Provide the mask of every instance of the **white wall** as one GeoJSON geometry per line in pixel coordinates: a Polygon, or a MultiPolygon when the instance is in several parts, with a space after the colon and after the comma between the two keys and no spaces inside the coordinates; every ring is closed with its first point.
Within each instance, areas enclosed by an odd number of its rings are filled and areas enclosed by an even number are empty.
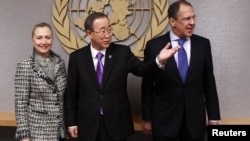
{"type": "MultiPolygon", "coordinates": [[[[211,41],[214,64],[214,69],[220,101],[222,117],[250,117],[249,104],[250,97],[249,93],[250,75],[249,69],[250,65],[250,50],[248,44],[249,44],[250,30],[249,26],[250,24],[250,0],[222,0],[218,1],[204,0],[188,0],[193,4],[197,17],[197,24],[195,33],[208,37],[211,41]]],[[[1,52],[0,61],[0,112],[7,111],[14,112],[14,78],[16,63],[21,60],[28,57],[32,53],[31,36],[31,31],[35,23],[43,21],[50,23],[51,25],[52,9],[53,0],[1,0],[0,9],[0,48],[1,52]]],[[[140,83],[141,79],[129,74],[128,89],[134,114],[135,113],[140,113],[140,83]]],[[[66,63],[68,63],[68,55],[60,45],[59,39],[55,38],[54,43],[53,50],[63,57],[66,63]]],[[[168,0],[171,3],[175,0],[168,0]]]]}
{"type": "MultiPolygon", "coordinates": [[[[39,22],[47,22],[53,25],[51,20],[52,16],[52,4],[55,2],[52,0],[1,0],[0,9],[0,49],[1,53],[0,60],[0,80],[1,78],[0,87],[0,111],[9,111],[14,112],[14,78],[16,66],[16,63],[21,60],[28,57],[32,53],[31,32],[34,25],[39,22]]],[[[63,59],[67,62],[68,60],[68,55],[63,49],[60,45],[60,43],[57,38],[55,38],[53,48],[54,51],[61,55],[63,59]]]]}

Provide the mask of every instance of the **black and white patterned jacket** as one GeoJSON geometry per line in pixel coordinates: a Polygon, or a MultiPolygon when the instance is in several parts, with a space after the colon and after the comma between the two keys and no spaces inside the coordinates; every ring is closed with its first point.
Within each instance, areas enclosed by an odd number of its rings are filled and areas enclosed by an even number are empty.
{"type": "Polygon", "coordinates": [[[53,69],[54,73],[53,78],[49,77],[44,70],[44,62],[37,56],[39,56],[34,50],[32,55],[28,58],[18,63],[17,65],[15,77],[15,108],[17,127],[15,137],[17,141],[23,138],[30,138],[34,141],[57,141],[59,138],[67,136],[66,135],[63,116],[63,96],[65,92],[66,84],[66,75],[65,64],[61,58],[51,50],[50,57],[50,61],[52,61],[54,67],[53,69]]]}

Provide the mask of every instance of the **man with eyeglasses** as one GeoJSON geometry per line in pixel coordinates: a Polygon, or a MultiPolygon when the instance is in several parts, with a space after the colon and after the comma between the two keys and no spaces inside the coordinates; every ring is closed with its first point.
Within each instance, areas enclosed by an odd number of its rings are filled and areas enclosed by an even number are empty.
{"type": "Polygon", "coordinates": [[[143,76],[142,85],[142,116],[144,121],[143,126],[144,133],[148,135],[153,135],[153,141],[205,141],[205,136],[206,124],[213,125],[217,125],[220,118],[219,102],[213,70],[213,66],[211,48],[209,39],[200,36],[193,33],[195,26],[195,14],[192,6],[188,1],[180,0],[171,4],[168,10],[169,23],[171,27],[170,31],[164,35],[147,42],[144,54],[144,61],[147,62],[155,57],[159,52],[167,43],[171,43],[171,47],[179,46],[180,48],[172,57],[168,59],[161,69],[159,69],[149,75],[143,76]],[[208,123],[206,123],[206,116],[207,114],[208,123]]]}
{"type": "Polygon", "coordinates": [[[178,47],[169,49],[170,44],[166,45],[159,53],[157,57],[146,63],[140,60],[135,56],[133,54],[128,46],[112,43],[112,29],[110,23],[110,21],[106,15],[102,13],[97,12],[89,15],[86,19],[84,25],[86,33],[91,41],[91,43],[84,47],[70,54],[68,68],[68,73],[67,90],[65,99],[66,121],[69,133],[74,138],[78,138],[79,141],[126,141],[128,136],[134,132],[134,129],[127,90],[127,79],[128,73],[132,73],[138,76],[146,75],[158,68],[179,49],[178,47]]]}

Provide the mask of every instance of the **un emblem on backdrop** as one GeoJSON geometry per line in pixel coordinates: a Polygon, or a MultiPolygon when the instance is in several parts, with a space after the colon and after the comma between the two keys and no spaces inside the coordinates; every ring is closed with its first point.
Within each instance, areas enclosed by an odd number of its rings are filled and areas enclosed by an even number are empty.
{"type": "Polygon", "coordinates": [[[121,43],[128,45],[132,48],[135,55],[140,58],[143,58],[143,52],[145,44],[148,40],[152,38],[163,34],[166,32],[166,28],[168,24],[167,13],[168,7],[169,5],[167,0],[55,0],[52,8],[53,12],[52,20],[53,24],[56,29],[57,36],[66,52],[70,53],[78,49],[83,47],[89,43],[84,27],[84,22],[86,18],[90,13],[97,12],[102,12],[108,15],[112,26],[113,34],[112,38],[113,42],[121,43]]]}

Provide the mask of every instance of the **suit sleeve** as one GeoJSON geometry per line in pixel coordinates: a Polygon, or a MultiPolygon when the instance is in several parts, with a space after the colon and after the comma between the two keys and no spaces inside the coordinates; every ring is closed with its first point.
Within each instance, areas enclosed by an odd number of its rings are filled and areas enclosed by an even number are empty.
{"type": "MultiPolygon", "coordinates": [[[[145,121],[151,121],[152,110],[154,94],[155,93],[154,78],[154,74],[153,76],[154,71],[152,71],[151,74],[146,75],[142,77],[141,91],[142,95],[141,95],[142,113],[142,119],[145,121]]],[[[152,55],[153,53],[152,49],[151,51],[152,45],[151,47],[149,43],[148,42],[144,51],[144,62],[147,62],[151,60],[155,60],[156,55],[152,55]]]]}
{"type": "Polygon", "coordinates": [[[30,75],[32,68],[31,70],[30,65],[26,64],[28,62],[20,62],[22,63],[18,63],[17,66],[15,77],[15,110],[17,126],[16,135],[15,135],[17,140],[19,140],[23,138],[29,138],[31,135],[29,128],[28,117],[28,109],[30,90],[30,75]]]}
{"type": "Polygon", "coordinates": [[[210,41],[208,40],[206,51],[207,52],[206,61],[204,72],[204,90],[206,102],[206,105],[208,117],[209,120],[220,120],[220,116],[219,103],[217,91],[216,87],[216,83],[213,71],[213,63],[211,49],[210,41]]]}
{"type": "Polygon", "coordinates": [[[68,71],[67,86],[65,97],[65,108],[66,122],[67,126],[76,126],[77,124],[77,114],[78,90],[77,86],[78,82],[78,73],[76,72],[77,70],[77,61],[75,56],[71,55],[70,55],[68,67],[68,71]]]}

